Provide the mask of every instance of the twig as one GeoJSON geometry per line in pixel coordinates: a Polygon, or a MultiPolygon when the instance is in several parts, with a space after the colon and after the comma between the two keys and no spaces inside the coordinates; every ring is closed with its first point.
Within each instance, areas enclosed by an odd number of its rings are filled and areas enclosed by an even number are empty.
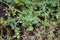
{"type": "Polygon", "coordinates": [[[8,6],[8,7],[12,9],[12,7],[14,8],[13,9],[20,13],[23,13],[21,11],[17,9],[10,5],[9,4],[2,1],[0,1],[1,2],[8,6]]]}

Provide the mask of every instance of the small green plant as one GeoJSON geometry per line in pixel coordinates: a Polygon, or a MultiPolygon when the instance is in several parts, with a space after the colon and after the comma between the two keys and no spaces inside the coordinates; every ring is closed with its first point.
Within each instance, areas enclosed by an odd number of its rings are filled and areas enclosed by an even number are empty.
{"type": "MultiPolygon", "coordinates": [[[[20,38],[21,35],[20,33],[21,33],[21,29],[24,28],[26,29],[26,31],[31,32],[31,31],[34,31],[34,27],[43,28],[45,30],[45,28],[48,26],[48,27],[53,26],[58,24],[60,20],[60,9],[59,9],[60,7],[58,7],[58,2],[60,2],[58,0],[41,0],[41,1],[37,1],[37,0],[13,0],[13,1],[12,0],[4,0],[4,1],[0,1],[6,4],[5,5],[7,5],[8,7],[5,7],[5,11],[6,13],[5,16],[7,16],[7,19],[5,20],[3,18],[0,18],[0,24],[2,24],[3,25],[3,27],[6,27],[7,25],[10,25],[12,30],[14,30],[15,34],[13,35],[14,38],[16,37],[16,38],[20,38]],[[21,8],[22,10],[21,12],[20,9],[19,9],[20,7],[23,7],[21,8]],[[37,26],[32,26],[32,25],[36,24],[37,26]],[[17,5],[18,7],[14,6],[14,4],[17,5]],[[20,23],[20,24],[17,24],[20,23]],[[19,25],[19,26],[16,26],[19,25]],[[20,26],[20,25],[22,25],[20,26]],[[19,7],[19,8],[18,7],[19,7]]],[[[40,36],[40,31],[35,35],[39,37],[40,36]]],[[[7,37],[9,36],[8,34],[7,37]]],[[[8,31],[8,30],[7,30],[8,31]]],[[[45,33],[46,33],[46,32],[45,33]]],[[[10,35],[11,36],[11,35],[10,35]]],[[[9,38],[10,38],[10,37],[9,38]]],[[[8,39],[7,39],[8,40],[8,39]]]]}

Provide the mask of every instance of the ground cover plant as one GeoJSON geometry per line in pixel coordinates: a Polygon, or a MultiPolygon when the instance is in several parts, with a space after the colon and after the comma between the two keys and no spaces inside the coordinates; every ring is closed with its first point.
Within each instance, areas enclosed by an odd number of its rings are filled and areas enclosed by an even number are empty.
{"type": "Polygon", "coordinates": [[[0,40],[60,40],[60,0],[0,0],[0,40]]]}

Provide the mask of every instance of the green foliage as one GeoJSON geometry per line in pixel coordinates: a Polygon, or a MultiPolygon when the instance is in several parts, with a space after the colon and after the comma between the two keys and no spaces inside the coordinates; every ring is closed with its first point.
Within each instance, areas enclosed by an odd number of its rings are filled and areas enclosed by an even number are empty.
{"type": "MultiPolygon", "coordinates": [[[[5,10],[6,11],[6,15],[8,18],[7,18],[6,23],[3,24],[3,26],[7,26],[7,25],[10,25],[11,27],[15,31],[15,34],[14,37],[16,37],[19,38],[20,37],[20,31],[19,31],[19,28],[16,25],[19,23],[22,23],[22,28],[27,28],[27,31],[33,31],[34,28],[33,28],[33,26],[32,26],[34,24],[38,25],[37,27],[39,26],[40,28],[42,26],[44,29],[46,26],[51,26],[51,25],[54,25],[53,22],[55,22],[55,24],[58,24],[56,22],[58,22],[59,20],[58,19],[60,18],[60,10],[58,14],[58,2],[60,2],[58,0],[54,0],[52,1],[52,0],[41,0],[41,1],[37,1],[37,0],[4,0],[4,2],[7,2],[7,4],[10,3],[8,6],[9,6],[9,8],[6,7],[5,10]],[[13,6],[9,5],[12,4],[13,5],[14,3],[17,4],[17,6],[22,6],[22,8],[21,7],[22,11],[19,10],[19,9],[17,9],[13,6]],[[11,13],[12,13],[13,17],[11,16],[11,13]],[[8,10],[10,10],[11,11],[11,13],[8,10]],[[18,13],[16,14],[16,12],[18,13]],[[14,17],[15,15],[16,17],[14,17]],[[41,19],[43,19],[42,21],[41,19]],[[40,26],[39,24],[41,24],[40,26]],[[23,9],[22,8],[23,8],[23,9]],[[18,14],[18,15],[17,14],[18,14]],[[17,16],[16,15],[17,15],[17,16]],[[14,17],[14,18],[13,18],[14,17]],[[52,23],[52,24],[51,24],[52,23]]],[[[38,33],[36,35],[39,36],[40,33],[38,33]]]]}

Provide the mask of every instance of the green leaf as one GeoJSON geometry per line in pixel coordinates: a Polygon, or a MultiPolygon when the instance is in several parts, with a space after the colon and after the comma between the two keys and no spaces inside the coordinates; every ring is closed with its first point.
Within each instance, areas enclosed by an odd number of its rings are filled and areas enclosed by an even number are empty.
{"type": "Polygon", "coordinates": [[[40,37],[40,32],[39,32],[35,34],[37,35],[36,36],[40,37]]]}
{"type": "Polygon", "coordinates": [[[33,27],[29,26],[27,29],[27,31],[33,31],[33,27]]]}

